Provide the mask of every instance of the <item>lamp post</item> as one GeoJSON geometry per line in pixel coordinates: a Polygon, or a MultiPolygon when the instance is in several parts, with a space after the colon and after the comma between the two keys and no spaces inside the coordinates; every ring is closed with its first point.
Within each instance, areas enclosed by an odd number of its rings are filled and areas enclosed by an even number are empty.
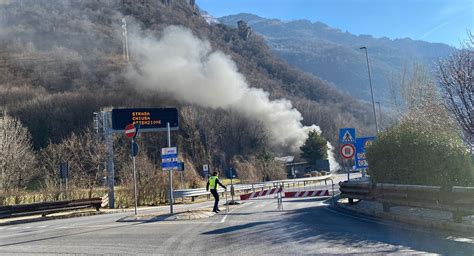
{"type": "Polygon", "coordinates": [[[367,47],[363,46],[365,47],[360,47],[361,50],[365,50],[367,65],[368,70],[369,82],[371,92],[371,96],[373,109],[375,123],[376,133],[380,132],[379,131],[378,125],[376,112],[374,98],[373,88],[372,84],[371,77],[370,69],[368,56],[367,47]]]}
{"type": "MultiPolygon", "coordinates": [[[[383,127],[382,115],[381,108],[381,103],[382,102],[378,101],[376,103],[378,106],[379,117],[378,121],[380,125],[380,127],[383,127]]],[[[382,130],[383,130],[383,128],[379,128],[382,130]]]]}

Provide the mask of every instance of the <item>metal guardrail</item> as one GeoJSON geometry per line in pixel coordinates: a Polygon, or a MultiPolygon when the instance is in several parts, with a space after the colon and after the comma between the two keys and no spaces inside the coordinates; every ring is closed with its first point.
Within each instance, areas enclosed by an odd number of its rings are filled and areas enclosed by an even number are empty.
{"type": "MultiPolygon", "coordinates": [[[[305,184],[309,182],[321,181],[329,179],[333,176],[331,175],[324,175],[326,176],[312,177],[296,179],[278,180],[258,183],[248,184],[234,184],[234,191],[251,190],[260,189],[270,187],[275,187],[286,184],[292,184],[301,183],[305,184]]],[[[183,198],[186,197],[194,197],[206,195],[211,194],[204,188],[199,188],[195,189],[175,190],[174,193],[174,197],[178,198],[179,197],[183,198]]],[[[218,191],[220,193],[226,191],[222,188],[219,188],[218,191]]]]}
{"type": "Polygon", "coordinates": [[[92,207],[98,211],[101,206],[102,202],[102,198],[93,198],[89,199],[69,200],[36,203],[5,206],[0,206],[0,218],[5,218],[25,216],[36,215],[40,215],[45,216],[48,214],[64,211],[72,210],[81,209],[92,207]]]}
{"type": "Polygon", "coordinates": [[[376,201],[382,202],[383,212],[389,212],[391,207],[398,206],[402,206],[415,207],[447,211],[452,212],[453,222],[462,222],[462,216],[474,215],[474,187],[461,187],[455,186],[451,188],[445,188],[438,186],[404,185],[363,182],[340,182],[339,184],[341,193],[340,198],[349,198],[349,203],[353,203],[353,199],[376,201]]]}

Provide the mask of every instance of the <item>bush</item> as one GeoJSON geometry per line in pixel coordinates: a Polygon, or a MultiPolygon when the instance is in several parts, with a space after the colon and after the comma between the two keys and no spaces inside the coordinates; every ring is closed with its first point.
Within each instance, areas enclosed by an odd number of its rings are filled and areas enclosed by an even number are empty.
{"type": "Polygon", "coordinates": [[[377,139],[367,150],[367,155],[370,168],[369,172],[375,182],[385,183],[427,185],[450,186],[456,185],[463,186],[474,185],[474,170],[469,157],[467,150],[458,136],[445,133],[438,133],[428,130],[429,127],[421,128],[405,124],[401,124],[393,127],[379,134],[377,139]]]}

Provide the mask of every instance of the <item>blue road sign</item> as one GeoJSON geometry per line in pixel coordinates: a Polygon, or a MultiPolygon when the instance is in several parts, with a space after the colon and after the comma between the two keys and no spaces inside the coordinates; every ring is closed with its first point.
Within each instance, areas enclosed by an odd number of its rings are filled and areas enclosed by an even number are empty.
{"type": "Polygon", "coordinates": [[[355,128],[341,128],[339,132],[339,143],[342,144],[355,144],[356,142],[356,132],[355,128]]]}
{"type": "Polygon", "coordinates": [[[161,153],[162,162],[161,166],[163,170],[176,169],[178,169],[179,165],[178,160],[177,148],[175,147],[170,147],[168,148],[162,148],[162,155],[161,153]]]}
{"type": "Polygon", "coordinates": [[[180,171],[184,171],[184,162],[178,162],[178,170],[180,171]]]}
{"type": "Polygon", "coordinates": [[[131,155],[134,157],[136,157],[138,153],[139,149],[139,148],[138,144],[134,141],[132,141],[131,148],[131,155]]]}
{"type": "Polygon", "coordinates": [[[162,164],[161,162],[161,167],[164,169],[173,169],[178,167],[178,162],[163,162],[162,164]]]}
{"type": "Polygon", "coordinates": [[[357,137],[355,146],[356,150],[356,154],[355,159],[356,169],[363,169],[368,168],[368,164],[366,154],[366,149],[374,140],[375,142],[375,137],[361,137],[363,138],[358,138],[357,137]]]}
{"type": "Polygon", "coordinates": [[[177,154],[165,154],[167,155],[162,155],[161,157],[162,159],[177,158],[178,157],[177,154]]]}

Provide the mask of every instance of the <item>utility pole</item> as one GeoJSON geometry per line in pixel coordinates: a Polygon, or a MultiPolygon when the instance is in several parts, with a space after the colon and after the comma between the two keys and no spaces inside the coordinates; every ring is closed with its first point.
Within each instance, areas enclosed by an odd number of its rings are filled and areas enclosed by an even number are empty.
{"type": "Polygon", "coordinates": [[[365,47],[360,47],[360,49],[364,49],[365,50],[367,66],[368,72],[370,89],[371,93],[372,104],[374,117],[375,123],[376,133],[380,132],[379,131],[378,125],[376,112],[374,98],[373,88],[371,78],[370,68],[369,64],[368,53],[367,47],[363,46],[365,47]]]}

